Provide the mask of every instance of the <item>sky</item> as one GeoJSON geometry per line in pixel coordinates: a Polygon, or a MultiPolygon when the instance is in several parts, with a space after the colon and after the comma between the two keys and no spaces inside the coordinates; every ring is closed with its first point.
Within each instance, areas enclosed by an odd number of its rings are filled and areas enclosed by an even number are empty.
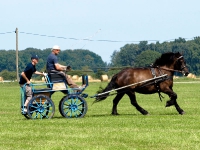
{"type": "Polygon", "coordinates": [[[137,44],[141,41],[147,41],[150,43],[157,41],[162,42],[176,39],[180,37],[190,40],[197,36],[200,36],[200,1],[198,0],[126,0],[5,0],[0,0],[0,50],[16,50],[16,35],[14,31],[18,28],[18,49],[23,50],[30,47],[41,49],[51,48],[55,45],[60,45],[61,50],[72,49],[87,49],[101,56],[102,60],[109,63],[111,59],[111,56],[115,50],[120,51],[120,48],[127,44],[133,43],[137,44]]]}

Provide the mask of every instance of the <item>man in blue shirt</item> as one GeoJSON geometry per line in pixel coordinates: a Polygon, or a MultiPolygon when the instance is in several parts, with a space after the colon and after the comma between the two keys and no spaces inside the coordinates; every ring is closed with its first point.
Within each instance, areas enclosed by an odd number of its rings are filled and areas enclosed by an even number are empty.
{"type": "Polygon", "coordinates": [[[44,74],[36,70],[36,67],[35,67],[39,60],[39,57],[37,55],[33,55],[31,58],[31,62],[27,65],[25,69],[21,74],[19,83],[21,88],[22,87],[23,87],[25,83],[26,85],[26,100],[24,105],[25,107],[24,112],[27,112],[26,106],[27,107],[29,101],[31,100],[33,92],[32,94],[32,91],[31,86],[28,85],[32,82],[30,80],[33,74],[43,75],[44,74]]]}
{"type": "Polygon", "coordinates": [[[58,59],[57,56],[60,52],[60,47],[56,45],[54,47],[53,45],[52,51],[47,58],[47,62],[46,67],[48,73],[58,73],[58,72],[62,74],[66,79],[68,85],[72,88],[84,88],[85,85],[81,86],[79,86],[73,82],[73,80],[66,75],[65,74],[63,71],[72,69],[71,68],[70,66],[65,66],[58,63],[58,59]]]}

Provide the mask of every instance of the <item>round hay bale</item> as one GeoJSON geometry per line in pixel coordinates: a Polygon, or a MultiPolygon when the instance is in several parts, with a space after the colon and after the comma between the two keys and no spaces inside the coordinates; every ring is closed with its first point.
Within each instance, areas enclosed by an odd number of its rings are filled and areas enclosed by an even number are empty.
{"type": "Polygon", "coordinates": [[[196,77],[193,73],[191,78],[196,79],[196,77]]]}
{"type": "Polygon", "coordinates": [[[42,77],[42,81],[45,81],[45,79],[46,78],[42,77]]]}
{"type": "Polygon", "coordinates": [[[74,80],[78,80],[79,76],[78,78],[78,75],[73,75],[72,78],[74,80]]]}
{"type": "Polygon", "coordinates": [[[101,75],[101,81],[108,81],[108,76],[106,75],[101,75]]]}
{"type": "Polygon", "coordinates": [[[80,77],[79,76],[78,81],[82,81],[82,77],[80,77]]]}
{"type": "Polygon", "coordinates": [[[67,75],[68,78],[72,78],[72,76],[71,75],[67,75]]]}
{"type": "Polygon", "coordinates": [[[180,78],[177,76],[173,76],[174,79],[180,78]]]}
{"type": "Polygon", "coordinates": [[[189,73],[187,77],[190,78],[192,77],[192,73],[189,73]]]}
{"type": "Polygon", "coordinates": [[[92,80],[94,79],[90,76],[88,76],[88,80],[92,80]]]}
{"type": "Polygon", "coordinates": [[[0,77],[0,81],[3,81],[3,77],[0,77]]]}

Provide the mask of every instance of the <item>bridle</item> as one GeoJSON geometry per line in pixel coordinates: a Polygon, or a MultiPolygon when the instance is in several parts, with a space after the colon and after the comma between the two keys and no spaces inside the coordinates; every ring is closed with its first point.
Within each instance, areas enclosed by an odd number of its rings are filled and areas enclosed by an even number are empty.
{"type": "MultiPolygon", "coordinates": [[[[183,73],[183,69],[187,67],[185,65],[180,67],[182,68],[179,70],[172,69],[168,68],[162,67],[157,66],[157,68],[164,70],[170,71],[183,73]]],[[[175,63],[180,59],[184,57],[183,56],[179,56],[181,57],[178,57],[175,63]]]]}

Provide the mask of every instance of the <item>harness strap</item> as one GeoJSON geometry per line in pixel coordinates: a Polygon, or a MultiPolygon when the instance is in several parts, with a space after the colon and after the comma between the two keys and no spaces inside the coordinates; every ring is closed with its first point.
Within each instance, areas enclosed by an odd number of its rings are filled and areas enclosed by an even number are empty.
{"type": "MultiPolygon", "coordinates": [[[[160,88],[159,83],[167,79],[163,79],[163,77],[161,81],[159,80],[155,80],[154,83],[157,89],[158,94],[160,99],[161,102],[163,97],[164,98],[161,94],[160,92],[160,88]]],[[[155,70],[156,69],[151,67],[150,69],[153,77],[156,78],[155,70]]]]}

